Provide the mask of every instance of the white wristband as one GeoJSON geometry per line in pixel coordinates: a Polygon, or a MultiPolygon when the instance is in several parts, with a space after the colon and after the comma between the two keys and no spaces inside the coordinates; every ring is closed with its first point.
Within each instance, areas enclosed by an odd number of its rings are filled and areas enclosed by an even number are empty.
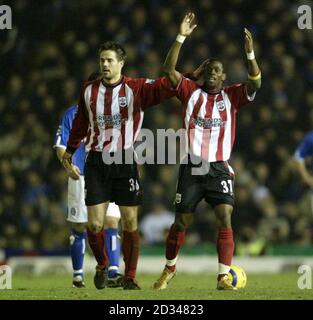
{"type": "Polygon", "coordinates": [[[180,34],[178,34],[176,38],[176,41],[182,43],[185,41],[186,38],[187,37],[180,34]]]}
{"type": "Polygon", "coordinates": [[[254,51],[253,51],[246,53],[247,59],[250,60],[254,60],[255,58],[255,56],[254,51]]]}

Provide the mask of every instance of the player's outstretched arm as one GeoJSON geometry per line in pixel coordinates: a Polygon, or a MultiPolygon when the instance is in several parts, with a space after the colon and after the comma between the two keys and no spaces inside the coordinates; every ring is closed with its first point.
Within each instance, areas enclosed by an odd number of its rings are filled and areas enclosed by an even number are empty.
{"type": "Polygon", "coordinates": [[[249,95],[251,95],[259,89],[260,89],[261,85],[261,72],[258,66],[257,62],[255,58],[253,43],[253,38],[251,32],[247,29],[245,27],[244,31],[245,35],[245,50],[248,61],[248,79],[247,90],[249,95]]]}
{"type": "Polygon", "coordinates": [[[192,23],[195,17],[195,13],[188,13],[184,18],[180,26],[179,34],[177,36],[176,40],[173,44],[168,53],[165,61],[163,66],[163,70],[166,75],[171,82],[173,87],[176,87],[182,75],[176,70],[176,66],[179,54],[182,44],[187,36],[189,36],[196,27],[197,25],[192,23]]]}

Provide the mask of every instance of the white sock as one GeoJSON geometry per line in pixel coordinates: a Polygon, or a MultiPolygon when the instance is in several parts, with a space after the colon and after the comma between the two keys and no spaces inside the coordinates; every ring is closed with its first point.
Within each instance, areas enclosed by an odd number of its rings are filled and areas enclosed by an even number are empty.
{"type": "Polygon", "coordinates": [[[166,266],[172,266],[176,265],[176,264],[178,257],[177,255],[174,259],[170,260],[166,259],[166,266]]]}
{"type": "Polygon", "coordinates": [[[230,270],[231,267],[223,264],[221,263],[219,263],[218,266],[218,274],[228,274],[230,270]]]}

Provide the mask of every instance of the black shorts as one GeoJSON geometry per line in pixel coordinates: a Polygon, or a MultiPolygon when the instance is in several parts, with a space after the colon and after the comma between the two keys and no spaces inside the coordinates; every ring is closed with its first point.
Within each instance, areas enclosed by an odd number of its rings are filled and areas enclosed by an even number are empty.
{"type": "Polygon", "coordinates": [[[223,161],[210,163],[208,173],[201,175],[192,175],[192,169],[200,166],[189,163],[180,165],[179,176],[177,187],[175,202],[175,208],[177,213],[193,213],[195,210],[198,203],[204,198],[213,208],[217,205],[224,204],[234,205],[234,195],[233,191],[234,183],[234,175],[229,170],[228,163],[223,161]]]}
{"type": "Polygon", "coordinates": [[[86,159],[84,172],[85,176],[85,190],[86,188],[85,202],[87,206],[96,205],[107,201],[114,202],[118,205],[127,206],[136,206],[142,204],[142,190],[139,178],[137,164],[105,164],[102,159],[102,152],[96,152],[90,151],[86,159]]]}

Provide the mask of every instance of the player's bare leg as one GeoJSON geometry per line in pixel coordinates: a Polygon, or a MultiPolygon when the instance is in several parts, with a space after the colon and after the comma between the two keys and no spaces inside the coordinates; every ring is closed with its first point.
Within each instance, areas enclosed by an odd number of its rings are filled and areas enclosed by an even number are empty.
{"type": "Polygon", "coordinates": [[[72,235],[70,237],[70,249],[72,261],[73,271],[73,279],[72,284],[74,288],[85,288],[84,278],[83,271],[83,264],[85,249],[86,228],[87,224],[85,223],[70,223],[72,231],[72,235]]]}
{"type": "Polygon", "coordinates": [[[109,202],[103,203],[91,206],[87,206],[88,212],[88,225],[87,229],[89,246],[92,250],[97,262],[96,273],[94,277],[94,284],[97,289],[102,289],[106,286],[107,275],[108,259],[105,248],[105,235],[103,231],[105,213],[107,209],[109,202]]]}
{"type": "Polygon", "coordinates": [[[121,212],[123,235],[122,244],[122,248],[123,256],[125,264],[124,287],[125,290],[139,290],[140,288],[136,280],[135,281],[140,248],[140,239],[138,229],[138,206],[119,206],[121,212]]]}
{"type": "Polygon", "coordinates": [[[225,204],[221,204],[214,207],[214,211],[216,216],[218,227],[218,233],[217,246],[219,267],[217,281],[217,290],[237,290],[232,285],[229,280],[228,275],[233,257],[234,249],[233,233],[231,225],[231,216],[233,209],[232,205],[225,204]]]}
{"type": "Polygon", "coordinates": [[[164,269],[157,281],[153,284],[153,289],[158,290],[164,290],[167,286],[171,279],[173,279],[176,274],[176,264],[178,256],[179,251],[184,242],[186,230],[193,222],[193,218],[194,218],[192,213],[176,213],[175,218],[175,222],[171,227],[168,236],[166,240],[166,264],[164,269]]]}

